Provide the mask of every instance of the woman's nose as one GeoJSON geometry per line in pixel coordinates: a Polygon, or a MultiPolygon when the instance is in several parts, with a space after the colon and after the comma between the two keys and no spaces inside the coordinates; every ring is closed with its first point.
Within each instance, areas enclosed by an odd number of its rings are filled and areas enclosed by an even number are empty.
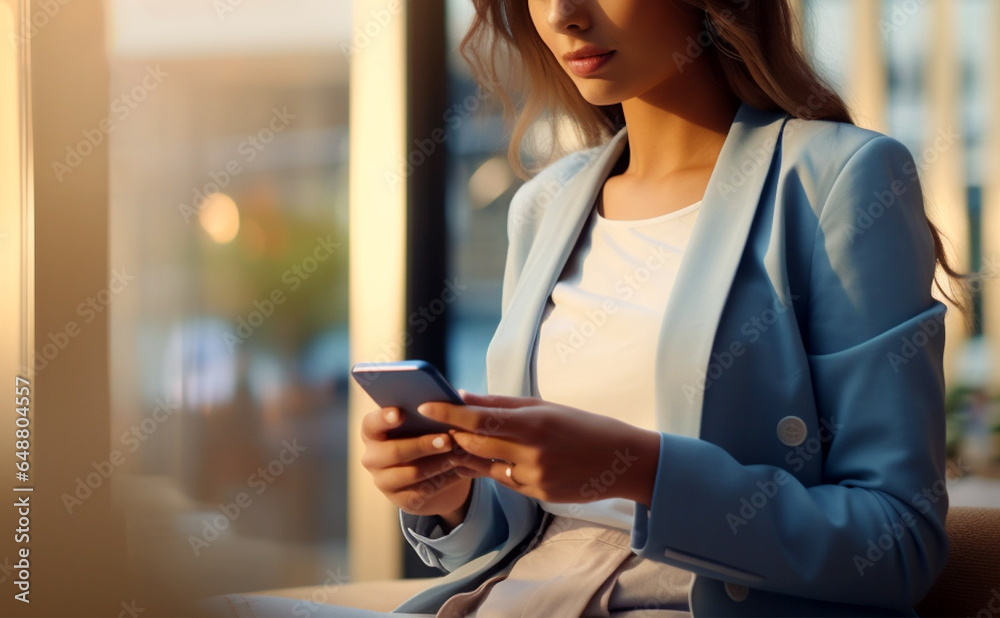
{"type": "Polygon", "coordinates": [[[557,32],[581,31],[590,28],[589,14],[583,5],[589,0],[550,0],[548,21],[552,29],[557,32]]]}

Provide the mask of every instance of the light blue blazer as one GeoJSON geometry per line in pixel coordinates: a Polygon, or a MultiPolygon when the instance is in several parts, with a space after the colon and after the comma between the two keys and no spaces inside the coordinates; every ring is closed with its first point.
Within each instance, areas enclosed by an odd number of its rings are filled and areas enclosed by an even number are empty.
{"type": "MultiPolygon", "coordinates": [[[[945,306],[930,295],[936,260],[915,163],[907,149],[893,138],[842,123],[793,119],[782,113],[764,112],[744,104],[738,111],[713,172],[662,321],[656,360],[656,416],[661,435],[660,456],[651,505],[637,505],[631,539],[635,554],[695,572],[689,603],[694,616],[783,615],[909,615],[941,571],[947,556],[943,355],[945,306]]],[[[525,397],[533,392],[531,359],[544,307],[605,180],[628,143],[625,128],[607,144],[563,157],[524,185],[511,201],[508,222],[509,247],[503,284],[502,317],[487,353],[488,392],[525,397]]],[[[451,595],[474,587],[522,553],[540,524],[538,503],[491,480],[476,479],[468,518],[444,537],[433,518],[400,513],[404,536],[426,563],[447,571],[439,584],[407,600],[396,611],[433,612],[451,595]]]]}

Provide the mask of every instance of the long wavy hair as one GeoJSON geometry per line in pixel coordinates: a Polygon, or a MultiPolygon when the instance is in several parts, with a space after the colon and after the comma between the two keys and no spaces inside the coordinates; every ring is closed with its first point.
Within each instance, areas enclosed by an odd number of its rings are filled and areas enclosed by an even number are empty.
{"type": "MultiPolygon", "coordinates": [[[[608,140],[625,124],[621,105],[595,106],[586,101],[537,33],[525,0],[471,0],[475,9],[474,20],[458,48],[482,87],[498,95],[506,118],[513,128],[507,155],[511,165],[520,178],[527,178],[539,168],[528,170],[523,161],[523,142],[537,121],[546,120],[555,145],[566,130],[574,132],[576,142],[586,147],[600,145],[608,140]]],[[[738,99],[761,110],[784,111],[796,118],[828,120],[855,124],[845,101],[817,75],[804,56],[795,33],[800,30],[788,0],[747,0],[735,11],[731,0],[676,0],[700,9],[711,43],[705,50],[715,71],[738,99]]],[[[945,250],[943,234],[928,217],[937,263],[951,280],[950,293],[935,275],[936,288],[964,315],[968,326],[974,318],[968,282],[978,275],[959,273],[952,265],[945,250]]],[[[558,154],[554,149],[548,159],[558,154]]]]}

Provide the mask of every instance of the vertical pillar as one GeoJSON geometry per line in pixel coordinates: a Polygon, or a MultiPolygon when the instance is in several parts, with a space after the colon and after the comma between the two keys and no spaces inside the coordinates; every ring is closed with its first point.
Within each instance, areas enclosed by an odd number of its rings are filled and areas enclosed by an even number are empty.
{"type": "MultiPolygon", "coordinates": [[[[26,369],[30,362],[28,350],[32,348],[32,299],[30,287],[32,275],[32,253],[29,226],[31,219],[29,147],[27,45],[20,42],[20,23],[27,4],[21,0],[0,0],[0,290],[5,291],[0,296],[0,385],[4,390],[5,403],[0,410],[4,431],[0,431],[0,463],[8,473],[0,489],[5,499],[16,500],[22,497],[12,490],[16,487],[31,487],[30,483],[14,481],[15,465],[19,462],[15,454],[16,438],[14,431],[18,414],[8,397],[13,397],[16,388],[30,385],[17,381],[18,377],[33,381],[33,374],[26,369]]],[[[0,509],[0,527],[3,531],[0,554],[9,557],[8,564],[16,564],[21,543],[16,543],[13,532],[18,526],[19,516],[15,508],[0,509]]],[[[13,598],[19,592],[12,581],[5,581],[6,592],[0,601],[0,615],[26,614],[27,606],[13,598]]]]}
{"type": "MultiPolygon", "coordinates": [[[[427,360],[447,373],[447,335],[454,306],[444,292],[450,258],[445,185],[448,156],[448,84],[446,20],[445,0],[420,0],[420,11],[410,11],[407,21],[407,78],[410,85],[408,89],[407,137],[408,157],[419,161],[407,182],[407,325],[410,329],[406,347],[406,357],[427,360]],[[413,328],[408,316],[429,314],[434,318],[420,323],[420,328],[413,328]]],[[[404,549],[404,575],[409,576],[435,576],[441,574],[438,570],[425,565],[407,545],[404,549]]]]}
{"type": "Polygon", "coordinates": [[[887,112],[888,90],[887,72],[883,40],[879,25],[881,18],[882,0],[853,0],[853,29],[855,33],[849,76],[849,84],[847,98],[858,125],[870,129],[882,132],[887,132],[887,112]]]}
{"type": "MultiPolygon", "coordinates": [[[[29,289],[32,265],[31,238],[28,227],[32,218],[30,192],[30,168],[27,164],[30,137],[28,120],[27,73],[27,44],[18,44],[21,0],[0,0],[0,289],[7,291],[0,298],[0,367],[2,379],[11,379],[29,364],[28,351],[31,346],[31,297],[29,289]]],[[[13,436],[2,435],[0,445],[11,445],[4,453],[13,451],[13,436]]]]}
{"type": "MultiPolygon", "coordinates": [[[[407,113],[406,26],[410,3],[393,0],[354,0],[351,57],[350,102],[350,178],[349,331],[351,363],[362,361],[397,361],[405,355],[407,155],[406,140],[407,113]]],[[[402,557],[396,510],[376,488],[360,462],[363,446],[360,436],[361,418],[375,406],[353,381],[349,395],[348,480],[348,532],[351,579],[358,581],[401,577],[402,557]]]]}
{"type": "MultiPolygon", "coordinates": [[[[986,170],[983,176],[984,180],[981,235],[982,239],[982,278],[983,333],[989,343],[992,363],[991,381],[992,393],[1000,386],[1000,121],[991,115],[989,122],[986,147],[986,170]]],[[[988,27],[994,47],[990,58],[1000,52],[1000,3],[990,3],[991,12],[988,27]]],[[[989,71],[989,109],[1000,109],[1000,71],[989,71]]]]}
{"type": "MultiPolygon", "coordinates": [[[[959,5],[951,0],[931,0],[931,29],[926,81],[926,97],[929,107],[925,147],[917,161],[925,186],[927,208],[931,218],[947,238],[945,244],[952,262],[958,270],[967,271],[969,267],[969,229],[964,166],[964,141],[952,137],[961,133],[959,98],[962,88],[956,13],[959,5]]],[[[954,375],[957,356],[968,338],[968,328],[956,309],[950,308],[945,323],[946,328],[945,371],[949,384],[954,375]]],[[[939,270],[942,283],[948,283],[939,270]]]]}
{"type": "MultiPolygon", "coordinates": [[[[113,503],[109,484],[103,483],[77,504],[67,502],[81,480],[95,471],[94,462],[107,462],[111,449],[107,311],[86,322],[76,312],[78,305],[109,287],[108,248],[108,141],[92,146],[81,133],[100,127],[110,108],[104,2],[55,3],[32,0],[21,4],[19,51],[29,57],[24,127],[30,132],[31,151],[22,150],[20,164],[29,171],[21,178],[30,186],[21,197],[30,203],[31,228],[22,237],[23,259],[34,266],[24,271],[33,281],[27,290],[34,302],[23,306],[33,338],[27,345],[27,365],[18,372],[32,374],[29,484],[33,486],[30,514],[31,605],[18,604],[11,615],[113,615],[121,611],[121,603],[130,600],[125,589],[124,519],[113,503]]],[[[6,613],[13,589],[8,581],[0,612],[6,613]]],[[[13,375],[0,376],[5,388],[12,388],[13,375]]]]}

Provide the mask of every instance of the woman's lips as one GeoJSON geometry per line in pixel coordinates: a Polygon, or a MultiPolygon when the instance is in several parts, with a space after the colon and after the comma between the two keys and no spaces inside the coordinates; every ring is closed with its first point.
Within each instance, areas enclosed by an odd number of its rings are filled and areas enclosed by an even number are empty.
{"type": "Polygon", "coordinates": [[[612,51],[602,54],[577,58],[567,59],[566,62],[570,70],[579,77],[587,77],[595,73],[608,63],[615,53],[612,49],[612,51]]]}

